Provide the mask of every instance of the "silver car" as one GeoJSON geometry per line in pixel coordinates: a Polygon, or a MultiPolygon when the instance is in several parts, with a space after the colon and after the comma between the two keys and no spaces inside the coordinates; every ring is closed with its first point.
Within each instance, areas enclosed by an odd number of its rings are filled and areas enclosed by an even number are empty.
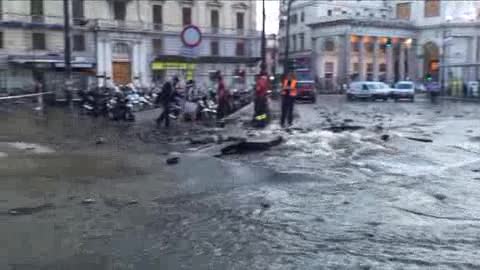
{"type": "Polygon", "coordinates": [[[387,100],[391,94],[391,88],[387,85],[381,82],[361,81],[351,83],[349,88],[346,94],[348,100],[361,99],[367,99],[372,100],[381,99],[385,101],[387,100]]]}
{"type": "Polygon", "coordinates": [[[415,96],[415,86],[413,82],[407,81],[400,81],[396,83],[392,93],[392,97],[396,102],[400,99],[407,99],[413,102],[414,102],[415,96]]]}

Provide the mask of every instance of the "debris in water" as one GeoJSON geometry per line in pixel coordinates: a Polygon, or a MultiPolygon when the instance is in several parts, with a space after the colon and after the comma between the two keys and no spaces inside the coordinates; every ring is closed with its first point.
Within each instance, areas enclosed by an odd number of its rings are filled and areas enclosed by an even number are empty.
{"type": "Polygon", "coordinates": [[[167,158],[166,163],[169,165],[173,165],[178,163],[179,161],[179,157],[169,157],[171,158],[167,158]]]}
{"type": "Polygon", "coordinates": [[[330,131],[334,133],[339,133],[347,131],[355,131],[360,130],[365,128],[363,126],[359,126],[341,125],[339,126],[333,126],[323,129],[330,131]]]}
{"type": "Polygon", "coordinates": [[[381,136],[381,140],[386,141],[388,141],[390,137],[390,135],[386,134],[385,134],[381,136]]]}
{"type": "Polygon", "coordinates": [[[44,210],[51,209],[55,206],[54,205],[50,203],[46,203],[48,204],[43,204],[38,206],[32,207],[23,207],[10,209],[8,212],[8,214],[16,216],[19,215],[29,215],[37,213],[44,210]]]}
{"type": "Polygon", "coordinates": [[[469,133],[473,133],[473,130],[468,130],[465,132],[469,133]]]}
{"type": "Polygon", "coordinates": [[[480,169],[473,169],[472,172],[476,173],[480,173],[480,169]]]}
{"type": "Polygon", "coordinates": [[[106,141],[104,137],[100,137],[98,138],[97,138],[95,143],[98,145],[105,144],[106,141]]]}
{"type": "Polygon", "coordinates": [[[432,139],[422,138],[408,137],[404,137],[409,140],[421,142],[426,143],[432,143],[433,141],[432,139]]]}
{"type": "Polygon", "coordinates": [[[269,149],[282,143],[283,141],[283,137],[279,136],[273,139],[259,140],[250,140],[234,142],[221,149],[221,155],[237,154],[254,151],[265,151],[269,149]]]}
{"type": "Polygon", "coordinates": [[[82,201],[81,203],[86,205],[91,204],[97,203],[95,202],[97,201],[93,198],[89,198],[82,200],[82,201]]]}
{"type": "Polygon", "coordinates": [[[375,126],[375,131],[382,131],[384,129],[382,125],[380,124],[375,126]]]}
{"type": "Polygon", "coordinates": [[[446,195],[442,194],[435,194],[432,196],[441,201],[442,201],[446,199],[447,197],[446,195]]]}
{"type": "Polygon", "coordinates": [[[345,119],[344,118],[343,122],[348,123],[354,122],[354,120],[352,119],[347,119],[349,118],[345,119]]]}
{"type": "Polygon", "coordinates": [[[262,202],[261,204],[262,208],[267,209],[271,207],[271,205],[270,204],[266,202],[262,202]]]}

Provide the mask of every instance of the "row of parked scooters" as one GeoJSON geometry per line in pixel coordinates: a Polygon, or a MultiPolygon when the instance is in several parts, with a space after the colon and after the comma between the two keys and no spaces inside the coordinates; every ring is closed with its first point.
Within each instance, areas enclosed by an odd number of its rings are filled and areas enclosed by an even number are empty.
{"type": "MultiPolygon", "coordinates": [[[[156,108],[159,103],[157,100],[161,91],[161,87],[144,88],[137,88],[132,84],[112,87],[98,87],[79,91],[80,104],[81,110],[85,113],[96,117],[103,116],[115,121],[135,121],[135,112],[156,108]]],[[[182,115],[187,120],[204,120],[215,119],[217,114],[217,103],[216,92],[214,88],[204,89],[197,88],[192,85],[188,85],[183,89],[177,89],[177,94],[174,102],[170,103],[170,118],[177,119],[182,115]]],[[[240,90],[233,89],[230,95],[229,109],[236,110],[252,101],[252,97],[250,91],[240,90]]]]}

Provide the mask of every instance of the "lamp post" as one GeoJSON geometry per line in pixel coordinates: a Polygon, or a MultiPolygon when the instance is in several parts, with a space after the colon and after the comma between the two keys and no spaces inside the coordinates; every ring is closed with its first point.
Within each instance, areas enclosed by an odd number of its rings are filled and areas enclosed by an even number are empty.
{"type": "Polygon", "coordinates": [[[266,72],[266,65],[267,67],[266,60],[266,34],[265,30],[266,18],[265,4],[265,0],[262,0],[262,30],[261,49],[261,58],[262,56],[261,71],[262,73],[266,72]]]}
{"type": "Polygon", "coordinates": [[[69,0],[63,0],[64,14],[64,51],[65,85],[65,91],[67,103],[71,106],[72,104],[71,82],[71,56],[70,33],[70,17],[69,4],[69,0]]]}
{"type": "Polygon", "coordinates": [[[290,42],[289,38],[290,30],[290,22],[289,18],[290,16],[291,6],[294,0],[286,0],[287,2],[286,15],[285,13],[286,21],[286,26],[285,45],[284,61],[284,65],[283,69],[284,71],[284,75],[285,77],[288,73],[289,65],[288,58],[289,60],[289,46],[290,42]]]}

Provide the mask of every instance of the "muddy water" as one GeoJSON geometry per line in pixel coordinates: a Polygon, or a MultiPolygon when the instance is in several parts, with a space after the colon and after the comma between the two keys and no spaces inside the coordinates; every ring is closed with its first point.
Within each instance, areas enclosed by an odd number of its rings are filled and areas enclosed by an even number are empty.
{"type": "MultiPolygon", "coordinates": [[[[229,157],[226,161],[198,154],[181,156],[180,164],[166,168],[160,145],[132,143],[133,152],[117,146],[84,144],[86,148],[62,152],[62,147],[51,146],[54,153],[30,153],[28,149],[0,149],[8,156],[1,159],[2,208],[34,205],[38,203],[53,203],[54,207],[30,216],[0,216],[1,241],[10,247],[0,264],[15,269],[479,269],[480,231],[480,167],[478,143],[480,132],[475,121],[480,109],[468,104],[431,106],[427,104],[359,103],[345,104],[340,99],[322,100],[317,106],[299,106],[300,129],[287,133],[272,125],[264,133],[284,136],[288,142],[268,152],[229,157]],[[346,118],[366,128],[352,132],[333,133],[324,129],[332,122],[343,122],[346,118]],[[413,142],[405,137],[432,138],[434,143],[413,142]],[[86,197],[96,201],[90,205],[81,204],[86,197]],[[383,133],[391,136],[386,142],[379,138],[383,133]],[[380,124],[385,127],[381,132],[374,127],[380,124]]],[[[124,138],[112,126],[101,132],[109,138],[124,138]]],[[[76,138],[73,128],[66,132],[69,141],[76,138]]],[[[95,139],[94,127],[86,126],[90,137],[95,139]]]]}

